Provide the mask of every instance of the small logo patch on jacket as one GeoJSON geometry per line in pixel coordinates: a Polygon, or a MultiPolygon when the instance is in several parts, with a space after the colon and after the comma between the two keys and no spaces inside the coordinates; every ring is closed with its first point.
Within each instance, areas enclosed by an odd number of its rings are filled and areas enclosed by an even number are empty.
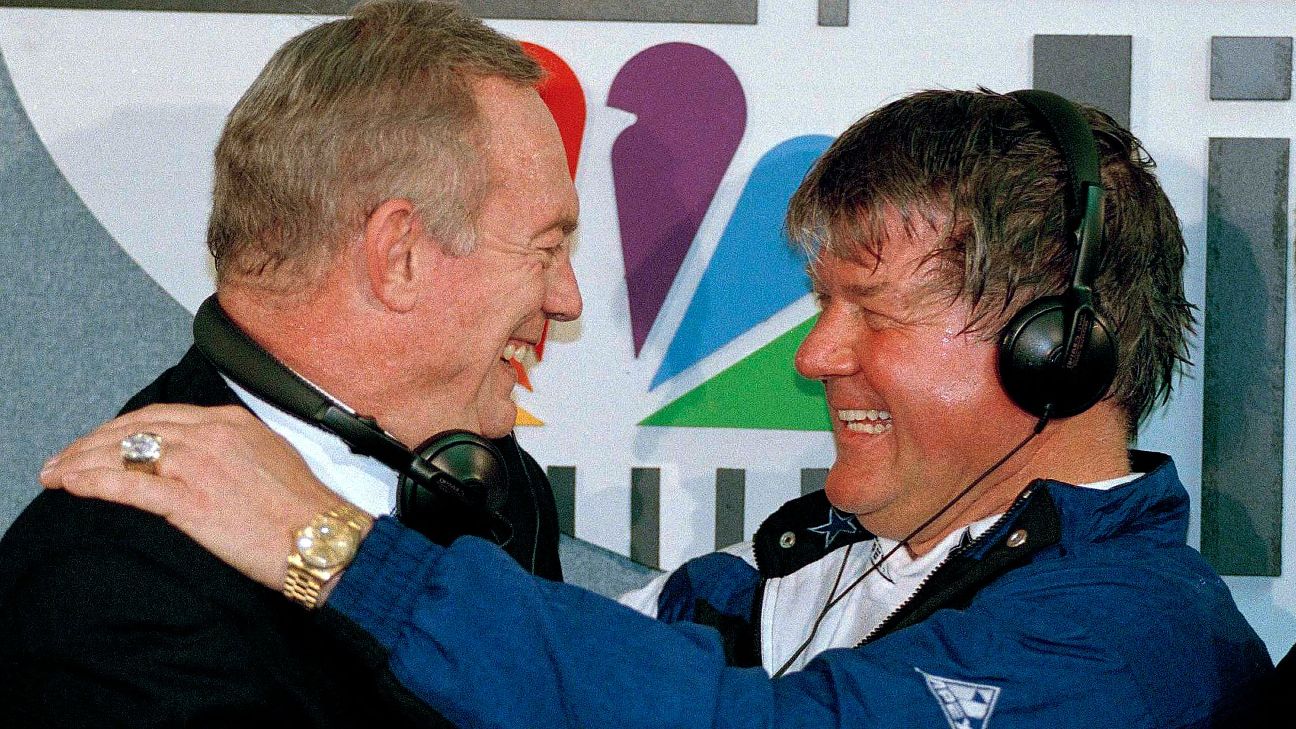
{"type": "Polygon", "coordinates": [[[956,680],[928,674],[916,668],[914,669],[924,677],[929,690],[939,703],[951,729],[989,729],[989,720],[1000,691],[999,687],[956,680]]]}
{"type": "Polygon", "coordinates": [[[839,534],[855,534],[860,530],[854,516],[840,511],[830,505],[828,512],[828,521],[820,526],[810,527],[808,531],[823,534],[825,539],[824,549],[828,550],[839,534]]]}

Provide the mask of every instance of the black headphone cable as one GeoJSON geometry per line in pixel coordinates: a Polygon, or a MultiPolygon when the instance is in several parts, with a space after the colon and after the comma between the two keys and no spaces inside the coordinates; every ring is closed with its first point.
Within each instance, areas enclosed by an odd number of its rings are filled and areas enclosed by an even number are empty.
{"type": "MultiPolygon", "coordinates": [[[[830,596],[814,622],[808,637],[771,677],[778,678],[785,674],[798,657],[808,649],[829,611],[866,578],[881,567],[886,561],[902,547],[907,547],[911,539],[928,527],[947,512],[986,478],[998,469],[1043,431],[1050,419],[1051,406],[1046,406],[1044,414],[1033,428],[1030,434],[974,480],[931,516],[907,535],[849,584],[840,594],[836,594],[836,589],[844,572],[846,563],[845,557],[830,592],[830,596]]],[[[845,556],[849,555],[849,546],[845,556]]]]}

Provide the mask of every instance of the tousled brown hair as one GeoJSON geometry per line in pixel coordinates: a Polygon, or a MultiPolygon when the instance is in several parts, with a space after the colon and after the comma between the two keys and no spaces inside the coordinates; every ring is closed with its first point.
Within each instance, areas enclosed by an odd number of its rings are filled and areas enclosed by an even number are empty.
{"type": "MultiPolygon", "coordinates": [[[[977,91],[923,91],[886,105],[853,124],[814,165],[791,201],[787,221],[789,235],[813,253],[875,264],[885,254],[885,211],[898,210],[911,232],[918,225],[932,226],[941,233],[931,255],[941,291],[951,299],[963,298],[973,311],[966,329],[994,336],[1009,317],[1036,296],[1061,292],[1067,284],[1075,256],[1066,239],[1064,190],[1069,174],[1054,142],[1014,98],[981,89],[977,91]]],[[[1186,252],[1178,218],[1152,172],[1155,165],[1137,138],[1102,112],[1081,107],[1095,134],[1106,195],[1105,238],[1094,287],[1099,306],[1116,331],[1119,370],[1109,394],[1127,414],[1131,431],[1156,402],[1168,397],[1175,370],[1187,362],[1187,338],[1195,324],[1192,305],[1183,297],[1182,273],[1186,252]]]]}

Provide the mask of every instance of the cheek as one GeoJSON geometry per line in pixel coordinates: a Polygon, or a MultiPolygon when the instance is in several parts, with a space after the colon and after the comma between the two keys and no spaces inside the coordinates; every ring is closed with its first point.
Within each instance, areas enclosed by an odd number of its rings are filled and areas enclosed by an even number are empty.
{"type": "Polygon", "coordinates": [[[953,413],[983,409],[998,410],[1006,398],[998,381],[995,346],[990,342],[971,340],[965,335],[959,336],[947,335],[931,345],[897,355],[909,365],[905,376],[914,399],[935,410],[953,413]]]}

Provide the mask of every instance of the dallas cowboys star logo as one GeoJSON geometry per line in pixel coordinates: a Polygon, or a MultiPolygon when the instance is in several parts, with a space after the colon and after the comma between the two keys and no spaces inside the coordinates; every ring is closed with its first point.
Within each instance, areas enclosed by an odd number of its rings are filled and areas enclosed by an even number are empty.
{"type": "Polygon", "coordinates": [[[825,539],[825,550],[829,548],[839,534],[854,534],[859,531],[859,527],[852,515],[845,515],[834,507],[830,507],[828,513],[828,522],[816,527],[811,527],[808,531],[823,534],[825,539]]]}

